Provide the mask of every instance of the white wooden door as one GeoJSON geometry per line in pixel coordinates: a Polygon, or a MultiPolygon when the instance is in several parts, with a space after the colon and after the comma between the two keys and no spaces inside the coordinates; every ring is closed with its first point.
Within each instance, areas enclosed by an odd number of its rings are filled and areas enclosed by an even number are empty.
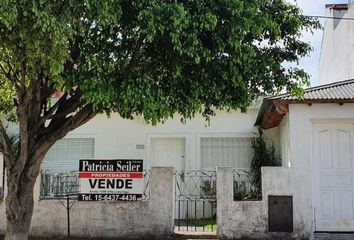
{"type": "Polygon", "coordinates": [[[153,138],[152,141],[152,158],[153,166],[162,166],[173,167],[177,170],[181,170],[185,169],[185,138],[153,138]]]}
{"type": "Polygon", "coordinates": [[[315,219],[316,231],[354,231],[353,184],[353,166],[354,144],[353,123],[333,123],[331,124],[317,123],[313,125],[313,152],[315,168],[315,182],[314,186],[315,200],[315,219]]]}
{"type": "MultiPolygon", "coordinates": [[[[185,170],[185,138],[152,138],[152,166],[156,166],[174,167],[175,171],[185,170]]],[[[173,201],[173,215],[177,218],[178,207],[175,201],[173,201]]],[[[180,210],[183,217],[186,213],[186,209],[182,207],[180,210]]],[[[175,187],[175,177],[174,180],[174,192],[177,191],[175,187]]],[[[170,197],[175,197],[174,195],[170,197]]],[[[179,193],[174,193],[177,194],[179,193]]]]}

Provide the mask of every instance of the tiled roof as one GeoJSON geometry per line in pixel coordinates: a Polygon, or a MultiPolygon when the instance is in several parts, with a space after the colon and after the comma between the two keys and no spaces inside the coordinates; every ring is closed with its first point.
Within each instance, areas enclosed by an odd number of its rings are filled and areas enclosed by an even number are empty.
{"type": "MultiPolygon", "coordinates": [[[[354,99],[354,79],[343,81],[333,83],[310,88],[306,89],[303,98],[304,96],[303,100],[349,100],[354,99]]],[[[273,97],[269,97],[268,99],[273,100],[290,100],[290,101],[294,100],[298,100],[297,98],[288,94],[283,94],[285,95],[281,95],[273,97]]]]}

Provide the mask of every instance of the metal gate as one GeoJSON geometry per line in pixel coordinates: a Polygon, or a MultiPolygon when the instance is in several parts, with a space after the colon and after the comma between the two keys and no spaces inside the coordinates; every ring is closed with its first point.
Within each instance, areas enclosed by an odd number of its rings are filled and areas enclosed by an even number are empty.
{"type": "Polygon", "coordinates": [[[212,232],[216,231],[216,209],[217,205],[216,198],[216,171],[207,171],[184,170],[175,172],[175,231],[205,231],[212,232]]]}

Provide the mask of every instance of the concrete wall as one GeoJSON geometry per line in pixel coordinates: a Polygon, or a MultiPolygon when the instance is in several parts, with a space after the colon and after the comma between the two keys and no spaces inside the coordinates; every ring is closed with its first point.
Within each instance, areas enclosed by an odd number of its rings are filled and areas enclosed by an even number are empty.
{"type": "MultiPolygon", "coordinates": [[[[325,84],[338,81],[350,79],[354,78],[354,41],[353,43],[354,33],[353,22],[351,21],[335,19],[327,19],[324,26],[324,30],[321,49],[319,72],[320,77],[319,82],[321,84],[325,84]]],[[[334,10],[329,7],[326,8],[326,16],[343,17],[347,17],[351,18],[354,17],[354,4],[347,10],[334,10]]]]}
{"type": "Polygon", "coordinates": [[[226,167],[217,167],[217,223],[218,227],[217,232],[219,238],[236,239],[243,237],[258,238],[262,237],[266,231],[266,213],[264,212],[263,203],[260,201],[233,201],[233,175],[232,168],[226,167]]]}
{"type": "Polygon", "coordinates": [[[307,239],[311,236],[312,224],[309,218],[311,210],[303,206],[308,205],[301,193],[303,185],[298,179],[303,178],[290,168],[280,167],[266,167],[262,168],[262,193],[263,199],[260,201],[233,201],[233,188],[232,169],[227,167],[217,168],[217,195],[218,203],[217,212],[218,234],[219,238],[232,239],[238,239],[244,237],[252,239],[307,239]],[[293,196],[294,228],[292,233],[274,233],[268,232],[268,195],[293,196]]]}
{"type": "MultiPolygon", "coordinates": [[[[71,211],[71,232],[72,236],[85,237],[109,237],[116,238],[131,237],[139,239],[143,238],[160,237],[170,236],[173,232],[173,168],[152,168],[150,181],[151,193],[149,201],[129,202],[76,202],[71,211]]],[[[67,232],[67,224],[66,211],[63,205],[57,200],[44,200],[40,201],[36,201],[30,234],[34,236],[65,236],[67,232]]],[[[5,232],[6,221],[4,204],[0,202],[0,234],[5,232]]]]}

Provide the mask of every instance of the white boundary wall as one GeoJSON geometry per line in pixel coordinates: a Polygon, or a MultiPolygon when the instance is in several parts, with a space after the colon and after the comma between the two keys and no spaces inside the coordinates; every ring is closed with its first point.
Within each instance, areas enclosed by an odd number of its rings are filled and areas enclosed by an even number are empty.
{"type": "MultiPolygon", "coordinates": [[[[130,202],[76,202],[70,212],[71,230],[71,235],[78,237],[97,237],[120,238],[128,237],[139,238],[149,238],[170,236],[173,232],[173,197],[174,193],[173,188],[173,168],[167,167],[156,167],[151,169],[150,184],[151,189],[149,201],[130,202]]],[[[66,210],[62,204],[57,200],[42,200],[35,201],[35,205],[31,228],[30,235],[43,237],[48,236],[66,236],[67,232],[67,223],[66,210]]],[[[5,207],[4,202],[0,202],[0,234],[4,234],[6,227],[5,207]]]]}
{"type": "Polygon", "coordinates": [[[262,192],[263,200],[259,201],[233,201],[233,175],[232,168],[225,167],[217,168],[217,197],[218,201],[217,212],[218,235],[220,238],[235,239],[245,237],[253,239],[310,239],[312,230],[312,211],[310,205],[306,203],[306,199],[303,195],[303,183],[296,180],[302,178],[301,174],[295,173],[291,168],[277,167],[262,167],[262,192]],[[294,228],[292,233],[272,233],[268,231],[268,195],[293,196],[293,220],[294,228]]]}

